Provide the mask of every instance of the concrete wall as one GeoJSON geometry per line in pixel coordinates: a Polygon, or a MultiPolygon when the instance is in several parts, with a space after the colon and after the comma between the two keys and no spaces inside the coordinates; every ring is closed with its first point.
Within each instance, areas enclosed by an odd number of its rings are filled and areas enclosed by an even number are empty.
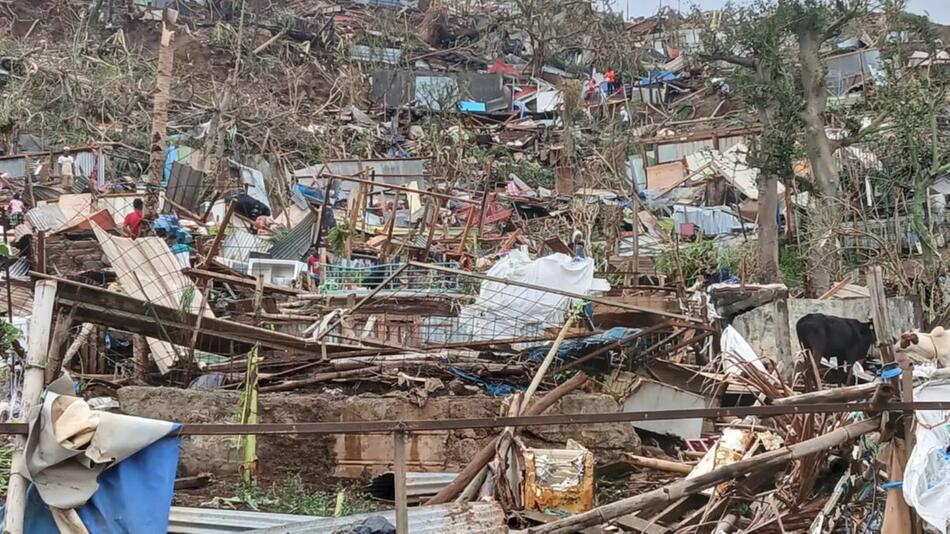
{"type": "MultiPolygon", "coordinates": [[[[384,395],[365,394],[352,396],[340,394],[262,394],[259,400],[259,421],[267,423],[440,419],[503,416],[502,399],[483,395],[432,397],[421,408],[410,401],[403,392],[384,395]]],[[[307,436],[284,435],[258,437],[258,453],[263,471],[269,474],[295,473],[305,477],[347,476],[352,477],[368,476],[391,470],[392,444],[390,435],[307,436]]],[[[188,423],[233,423],[239,408],[239,394],[234,392],[182,390],[174,388],[126,387],[117,390],[122,412],[132,415],[188,423]]],[[[456,471],[464,467],[479,449],[498,433],[493,428],[444,432],[414,433],[406,446],[410,471],[456,471]]],[[[629,422],[580,426],[533,427],[521,430],[520,435],[529,447],[562,448],[569,437],[591,449],[599,460],[617,459],[621,452],[637,452],[641,442],[629,422]]],[[[235,473],[241,461],[236,439],[222,436],[185,436],[182,442],[180,473],[184,476],[202,472],[235,473]]],[[[545,413],[577,414],[620,411],[618,403],[608,395],[577,392],[565,397],[545,413]]]]}
{"type": "MultiPolygon", "coordinates": [[[[788,299],[788,305],[791,339],[791,354],[797,354],[801,349],[796,333],[795,325],[801,317],[810,313],[822,313],[828,315],[870,321],[870,298],[852,298],[823,300],[811,299],[788,299]]],[[[760,356],[774,359],[777,354],[774,317],[775,317],[775,303],[773,302],[736,317],[732,324],[745,338],[751,346],[760,356]]],[[[887,301],[889,323],[892,335],[896,337],[901,333],[921,325],[921,312],[918,300],[914,297],[891,297],[887,301]]]]}

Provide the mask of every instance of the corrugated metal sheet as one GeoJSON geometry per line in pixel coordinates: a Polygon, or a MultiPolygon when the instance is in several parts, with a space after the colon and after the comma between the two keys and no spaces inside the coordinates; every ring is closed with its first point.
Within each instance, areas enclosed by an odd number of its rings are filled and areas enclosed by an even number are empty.
{"type": "Polygon", "coordinates": [[[25,215],[25,219],[35,231],[49,231],[57,229],[65,225],[68,221],[60,208],[56,205],[48,205],[44,206],[40,206],[30,209],[25,215]]]}
{"type": "MultiPolygon", "coordinates": [[[[167,198],[190,210],[194,210],[197,206],[203,190],[204,173],[189,166],[175,162],[171,168],[171,174],[167,185],[165,194],[167,198]]],[[[172,213],[172,207],[170,203],[165,203],[162,213],[172,213]]]]}
{"type": "Polygon", "coordinates": [[[8,159],[0,159],[0,174],[4,173],[8,174],[13,178],[22,178],[26,175],[25,163],[26,163],[24,158],[10,158],[8,159]]]}
{"type": "MultiPolygon", "coordinates": [[[[142,237],[134,240],[112,236],[95,226],[95,234],[125,293],[144,302],[149,301],[155,304],[196,314],[203,312],[206,317],[214,317],[213,312],[203,305],[204,297],[191,280],[183,274],[177,258],[172,254],[164,240],[157,237],[142,237]]],[[[152,357],[164,375],[178,359],[178,350],[170,343],[156,339],[147,338],[152,357]]]]}
{"type": "Polygon", "coordinates": [[[251,252],[267,252],[272,246],[271,241],[267,239],[251,233],[244,229],[236,227],[233,227],[227,230],[227,235],[222,243],[220,250],[220,256],[232,260],[240,262],[247,262],[251,252]]]}
{"type": "Polygon", "coordinates": [[[273,259],[300,261],[303,260],[313,242],[314,234],[313,234],[316,221],[315,214],[311,211],[306,217],[283,238],[268,251],[273,259]]]}
{"type": "MultiPolygon", "coordinates": [[[[28,258],[24,257],[16,260],[9,266],[9,271],[11,279],[16,278],[27,278],[31,267],[31,264],[28,258]]],[[[5,303],[5,296],[1,290],[0,293],[0,297],[5,303]]],[[[5,276],[5,272],[1,272],[0,275],[5,276]]]]}
{"type": "MultiPolygon", "coordinates": [[[[98,152],[99,157],[91,150],[73,152],[74,164],[74,171],[77,176],[91,176],[94,169],[98,164],[97,172],[99,177],[105,176],[108,165],[108,158],[102,151],[98,152]]],[[[26,173],[26,157],[11,157],[0,159],[0,172],[5,172],[14,178],[24,178],[26,173]]],[[[49,156],[45,155],[33,156],[33,166],[34,170],[39,166],[48,166],[49,156]]],[[[58,167],[53,170],[53,176],[60,176],[58,167]]]]}
{"type": "MultiPolygon", "coordinates": [[[[325,184],[323,179],[316,179],[312,177],[324,174],[346,176],[352,176],[364,171],[371,171],[375,173],[375,180],[386,184],[403,186],[415,180],[421,189],[426,189],[426,164],[428,160],[419,158],[404,159],[346,160],[329,161],[294,171],[294,175],[301,184],[315,187],[319,191],[323,191],[325,184]]],[[[358,183],[346,181],[336,180],[333,189],[337,194],[337,198],[343,198],[351,191],[358,187],[358,183]]]]}
{"type": "MultiPolygon", "coordinates": [[[[479,502],[432,506],[414,507],[409,509],[409,531],[413,534],[508,534],[509,530],[506,523],[506,514],[497,502],[479,502]]],[[[395,511],[387,511],[378,513],[362,514],[338,518],[326,518],[250,531],[253,534],[323,534],[336,532],[373,516],[381,516],[387,519],[391,524],[395,524],[395,511]]]]}
{"type": "MultiPolygon", "coordinates": [[[[226,534],[240,532],[259,534],[320,534],[331,533],[375,515],[381,515],[394,524],[395,519],[393,510],[374,514],[362,514],[338,518],[318,518],[296,515],[178,507],[173,506],[170,512],[168,532],[172,534],[226,534]]],[[[496,502],[478,502],[417,507],[409,508],[409,529],[412,534],[440,533],[505,534],[509,533],[504,512],[496,502]]]]}
{"type": "MultiPolygon", "coordinates": [[[[449,484],[457,477],[457,473],[433,472],[406,472],[406,483],[407,497],[410,502],[417,502],[426,497],[432,496],[449,484]]],[[[394,486],[394,475],[391,471],[375,477],[370,485],[366,488],[369,493],[375,497],[387,501],[391,501],[395,499],[394,486]]]]}
{"type": "Polygon", "coordinates": [[[106,209],[111,213],[116,224],[122,225],[124,222],[124,217],[133,210],[133,203],[136,198],[142,198],[137,194],[131,194],[127,195],[105,196],[98,197],[97,202],[98,209],[106,209]]]}
{"type": "Polygon", "coordinates": [[[728,234],[742,231],[743,225],[747,231],[752,231],[756,226],[751,223],[743,223],[739,217],[734,213],[731,207],[725,206],[710,206],[712,207],[675,205],[673,209],[672,219],[678,224],[689,223],[695,224],[705,234],[710,236],[728,234]]]}

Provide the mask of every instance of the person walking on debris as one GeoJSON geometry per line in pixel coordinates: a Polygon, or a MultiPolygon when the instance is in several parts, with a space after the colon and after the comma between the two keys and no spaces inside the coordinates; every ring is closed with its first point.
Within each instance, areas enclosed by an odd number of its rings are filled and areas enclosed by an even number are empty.
{"type": "Polygon", "coordinates": [[[143,217],[144,204],[142,199],[136,198],[133,202],[133,211],[127,214],[124,219],[123,232],[123,236],[128,238],[135,239],[139,236],[143,217]]]}
{"type": "Polygon", "coordinates": [[[74,159],[70,154],[70,148],[67,146],[59,157],[57,162],[60,167],[61,185],[64,189],[69,189],[73,186],[74,164],[74,159]]]}
{"type": "Polygon", "coordinates": [[[24,216],[24,204],[19,193],[15,193],[7,206],[7,213],[11,228],[14,228],[23,222],[24,216]]]}
{"type": "Polygon", "coordinates": [[[315,245],[310,247],[309,256],[307,260],[308,272],[313,283],[314,287],[319,287],[321,283],[320,269],[321,267],[319,248],[315,245]]]}

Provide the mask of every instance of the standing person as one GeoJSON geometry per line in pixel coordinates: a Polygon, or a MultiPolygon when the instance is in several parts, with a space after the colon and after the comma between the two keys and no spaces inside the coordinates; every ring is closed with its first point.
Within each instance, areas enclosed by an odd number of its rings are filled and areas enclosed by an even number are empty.
{"type": "Polygon", "coordinates": [[[616,83],[616,73],[613,69],[606,71],[605,77],[607,84],[607,90],[608,96],[613,94],[617,90],[616,83]]]}
{"type": "Polygon", "coordinates": [[[70,148],[67,146],[59,157],[57,162],[60,167],[61,185],[64,189],[69,189],[73,186],[74,166],[74,159],[70,153],[70,148]]]}
{"type": "Polygon", "coordinates": [[[124,219],[123,232],[123,236],[133,239],[137,238],[140,233],[143,216],[144,204],[142,199],[136,198],[133,202],[133,211],[127,214],[124,219]]]}
{"type": "Polygon", "coordinates": [[[308,272],[315,287],[319,287],[321,282],[320,271],[321,262],[320,261],[320,253],[319,249],[316,245],[312,245],[309,251],[309,256],[307,260],[308,272]]]}
{"type": "Polygon", "coordinates": [[[10,227],[14,228],[23,222],[24,214],[24,204],[19,193],[15,193],[9,203],[7,208],[8,218],[10,223],[10,227]]]}

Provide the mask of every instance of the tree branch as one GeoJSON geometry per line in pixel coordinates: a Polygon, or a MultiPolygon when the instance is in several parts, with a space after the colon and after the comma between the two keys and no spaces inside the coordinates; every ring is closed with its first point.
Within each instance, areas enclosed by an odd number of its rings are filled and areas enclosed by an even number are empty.
{"type": "Polygon", "coordinates": [[[876,134],[891,128],[892,126],[884,124],[888,117],[888,114],[881,114],[874,119],[869,125],[859,130],[853,134],[831,142],[832,153],[842,148],[854,145],[870,135],[876,134]]]}
{"type": "Polygon", "coordinates": [[[846,9],[843,2],[839,0],[835,3],[838,10],[843,11],[840,17],[831,24],[822,34],[822,41],[825,41],[836,36],[846,24],[852,20],[858,15],[862,2],[855,2],[852,8],[846,9]]]}
{"type": "Polygon", "coordinates": [[[735,65],[751,69],[755,69],[759,63],[755,58],[739,56],[728,54],[715,53],[717,54],[700,54],[700,60],[708,62],[717,61],[721,61],[735,65]]]}

